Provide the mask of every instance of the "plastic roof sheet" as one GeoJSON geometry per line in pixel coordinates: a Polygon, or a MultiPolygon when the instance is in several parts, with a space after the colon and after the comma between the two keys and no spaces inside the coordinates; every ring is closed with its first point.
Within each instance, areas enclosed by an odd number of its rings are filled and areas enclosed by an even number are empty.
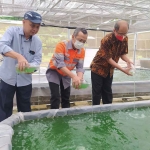
{"type": "Polygon", "coordinates": [[[150,1],[148,0],[120,0],[122,1],[116,0],[0,0],[0,14],[3,15],[22,17],[26,11],[31,10],[36,11],[42,15],[43,19],[43,23],[46,25],[54,25],[65,27],[84,27],[99,30],[112,30],[114,25],[116,21],[122,19],[127,20],[130,26],[130,32],[133,32],[150,30],[150,25],[149,27],[150,19],[150,1]]]}

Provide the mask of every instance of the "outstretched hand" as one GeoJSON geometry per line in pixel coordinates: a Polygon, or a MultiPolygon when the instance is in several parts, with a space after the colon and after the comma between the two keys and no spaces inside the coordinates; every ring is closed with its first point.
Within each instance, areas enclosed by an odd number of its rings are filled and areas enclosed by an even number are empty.
{"type": "Polygon", "coordinates": [[[21,55],[19,55],[18,59],[17,57],[18,63],[18,68],[21,72],[22,71],[26,68],[29,67],[29,64],[27,60],[21,55]]]}

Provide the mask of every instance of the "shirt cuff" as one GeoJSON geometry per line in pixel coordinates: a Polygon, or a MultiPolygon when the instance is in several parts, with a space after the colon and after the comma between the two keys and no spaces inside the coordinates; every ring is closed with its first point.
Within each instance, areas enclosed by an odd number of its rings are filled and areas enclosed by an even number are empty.
{"type": "Polygon", "coordinates": [[[78,72],[82,72],[84,75],[85,70],[82,68],[77,68],[76,70],[77,74],[78,72]]]}
{"type": "Polygon", "coordinates": [[[56,65],[58,66],[55,66],[59,69],[63,67],[67,67],[66,66],[64,62],[62,62],[56,65]]]}
{"type": "Polygon", "coordinates": [[[5,45],[2,46],[1,44],[1,51],[2,49],[1,54],[3,55],[8,52],[13,51],[9,46],[5,45]]]}

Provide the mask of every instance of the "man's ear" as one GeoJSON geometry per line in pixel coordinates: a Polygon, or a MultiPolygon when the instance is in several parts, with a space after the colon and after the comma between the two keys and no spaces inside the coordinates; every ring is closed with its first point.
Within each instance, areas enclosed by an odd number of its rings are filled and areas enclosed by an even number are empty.
{"type": "Polygon", "coordinates": [[[74,42],[75,37],[76,36],[72,35],[72,39],[74,42]]]}
{"type": "Polygon", "coordinates": [[[22,23],[25,24],[25,20],[22,20],[22,23]]]}

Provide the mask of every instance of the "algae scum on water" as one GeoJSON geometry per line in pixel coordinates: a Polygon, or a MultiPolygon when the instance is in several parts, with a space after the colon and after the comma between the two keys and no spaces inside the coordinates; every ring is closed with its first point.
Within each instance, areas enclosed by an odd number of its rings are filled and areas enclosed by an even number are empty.
{"type": "Polygon", "coordinates": [[[139,108],[137,109],[129,109],[120,111],[96,113],[92,114],[93,113],[70,116],[61,117],[53,118],[45,118],[37,120],[27,121],[14,126],[14,135],[12,141],[13,150],[150,150],[150,108],[139,108]]]}

